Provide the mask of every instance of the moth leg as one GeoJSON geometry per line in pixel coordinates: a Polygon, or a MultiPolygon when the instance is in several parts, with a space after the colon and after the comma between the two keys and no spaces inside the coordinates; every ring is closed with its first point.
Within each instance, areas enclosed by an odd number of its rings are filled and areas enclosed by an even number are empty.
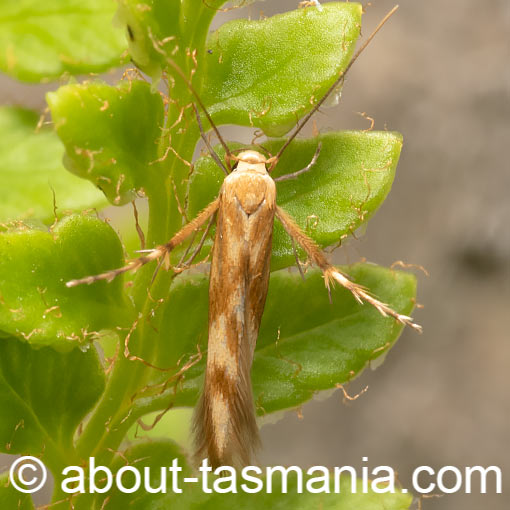
{"type": "Polygon", "coordinates": [[[171,251],[188,237],[199,229],[217,210],[219,206],[219,196],[205,208],[197,217],[187,224],[172,237],[168,242],[153,249],[148,254],[128,262],[125,266],[96,275],[85,277],[80,279],[72,280],[66,283],[66,287],[74,287],[81,284],[90,284],[100,280],[106,280],[110,281],[120,274],[133,270],[137,270],[144,265],[154,260],[160,259],[162,257],[167,257],[171,251]]]}
{"type": "Polygon", "coordinates": [[[359,303],[363,303],[365,301],[373,306],[384,316],[390,316],[402,324],[407,325],[421,332],[422,327],[414,323],[412,318],[408,316],[399,314],[386,304],[380,301],[368,293],[365,288],[353,282],[344,274],[329,263],[324,253],[314,241],[304,233],[292,218],[284,210],[277,206],[276,209],[276,215],[286,231],[305,251],[313,262],[322,270],[325,280],[326,287],[329,289],[332,282],[335,281],[350,291],[359,303]]]}
{"type": "Polygon", "coordinates": [[[283,181],[297,178],[298,176],[307,172],[314,166],[317,160],[320,153],[322,147],[322,143],[320,141],[312,159],[308,165],[304,168],[300,170],[290,174],[283,175],[274,179],[275,182],[279,182],[283,181]]]}
{"type": "Polygon", "coordinates": [[[193,262],[200,252],[205,243],[205,242],[210,231],[215,217],[213,213],[210,218],[205,230],[198,244],[195,249],[191,255],[187,260],[180,263],[178,267],[183,270],[190,268],[193,262]]]}

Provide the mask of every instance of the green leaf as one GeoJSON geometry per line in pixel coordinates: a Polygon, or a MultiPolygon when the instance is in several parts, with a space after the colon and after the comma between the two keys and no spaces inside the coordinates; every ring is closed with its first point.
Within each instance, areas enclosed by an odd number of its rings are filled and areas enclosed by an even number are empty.
{"type": "MultiPolygon", "coordinates": [[[[121,510],[128,506],[134,510],[159,510],[165,508],[200,510],[227,508],[257,509],[264,508],[300,509],[319,508],[334,510],[407,510],[412,502],[412,496],[402,492],[396,487],[394,493],[376,493],[369,480],[367,493],[363,493],[362,481],[357,479],[355,492],[352,491],[351,479],[345,476],[341,477],[335,494],[335,480],[331,474],[329,481],[329,487],[333,493],[313,494],[303,489],[303,493],[297,493],[298,483],[295,473],[291,470],[287,476],[286,493],[283,492],[282,475],[277,472],[272,475],[272,493],[245,493],[240,486],[243,482],[250,488],[255,486],[254,482],[241,479],[241,472],[238,473],[238,494],[206,494],[201,488],[204,482],[201,478],[194,484],[184,482],[183,478],[191,474],[186,458],[176,444],[167,440],[157,440],[150,443],[142,443],[132,446],[116,459],[111,467],[113,474],[128,463],[142,472],[146,466],[150,469],[150,484],[153,489],[159,488],[161,479],[161,468],[171,466],[174,459],[177,459],[177,466],[184,468],[179,474],[177,485],[183,492],[175,495],[170,489],[167,494],[149,494],[142,489],[132,494],[123,494],[117,491],[109,494],[108,507],[112,510],[121,510]]],[[[302,487],[306,488],[307,481],[314,477],[322,477],[322,480],[316,480],[309,486],[316,490],[327,485],[323,472],[308,473],[304,472],[302,487]]],[[[125,487],[134,487],[135,479],[129,472],[122,477],[125,487]]],[[[211,490],[216,477],[209,473],[206,485],[211,490]]],[[[104,500],[102,496],[97,498],[95,508],[100,508],[104,500]]],[[[167,474],[167,488],[172,487],[172,475],[167,474]]],[[[375,486],[379,491],[386,487],[380,480],[375,486]]],[[[262,476],[258,477],[267,488],[267,479],[262,476]]],[[[224,489],[230,483],[224,482],[219,486],[224,489]]]]}
{"type": "Polygon", "coordinates": [[[121,205],[134,199],[137,192],[143,192],[157,171],[157,166],[150,165],[158,159],[158,142],[161,137],[164,120],[164,110],[161,95],[152,92],[149,84],[139,80],[120,82],[116,88],[100,82],[89,82],[64,86],[48,94],[47,98],[58,135],[64,143],[66,150],[65,164],[70,171],[92,182],[103,191],[110,202],[115,205],[121,205]]]}
{"type": "MultiPolygon", "coordinates": [[[[277,184],[277,201],[320,246],[324,247],[339,243],[344,236],[351,234],[371,217],[382,203],[391,189],[402,145],[402,136],[394,132],[345,131],[328,133],[312,139],[299,139],[294,141],[284,153],[272,176],[276,178],[282,175],[292,173],[306,167],[312,159],[319,142],[323,145],[317,161],[308,172],[297,177],[277,184]]],[[[192,218],[218,195],[224,174],[214,161],[208,156],[197,159],[190,183],[188,218],[192,218]]],[[[272,270],[294,265],[295,261],[291,240],[279,222],[275,220],[272,257],[272,270]]],[[[272,154],[276,154],[283,141],[271,140],[264,144],[272,154]]],[[[223,158],[223,151],[217,147],[218,154],[223,158]]]]}
{"type": "MultiPolygon", "coordinates": [[[[169,58],[174,59],[189,74],[193,68],[195,75],[194,84],[217,124],[230,123],[262,128],[267,134],[280,135],[289,130],[298,118],[311,109],[347,65],[352,55],[361,27],[361,3],[332,2],[324,5],[322,12],[317,9],[300,9],[261,20],[238,19],[225,24],[205,41],[202,37],[215,13],[224,1],[211,0],[207,3],[182,3],[175,0],[120,0],[119,18],[126,26],[132,60],[144,71],[157,81],[165,68],[171,75],[176,73],[168,63],[169,58]],[[197,49],[197,63],[183,52],[187,48],[197,49]]],[[[184,87],[180,77],[175,77],[180,87],[184,87]]]]}
{"type": "MultiPolygon", "coordinates": [[[[313,509],[332,510],[408,510],[412,502],[412,496],[398,491],[394,493],[375,493],[370,488],[366,494],[362,492],[362,483],[359,479],[357,483],[356,492],[352,492],[350,478],[343,477],[340,479],[339,494],[331,493],[313,494],[303,489],[302,493],[297,492],[298,486],[296,476],[292,476],[292,471],[288,478],[287,493],[283,493],[283,488],[279,475],[273,475],[272,492],[247,493],[227,494],[214,493],[194,504],[180,507],[195,510],[216,510],[226,508],[241,508],[245,510],[258,510],[262,508],[305,510],[313,509]]],[[[322,476],[321,472],[315,472],[312,477],[304,477],[303,488],[308,479],[322,476]]],[[[316,480],[311,487],[316,489],[324,486],[324,482],[316,480]]],[[[246,485],[251,488],[256,487],[253,481],[247,481],[246,485]]],[[[223,482],[220,487],[228,487],[229,483],[223,482]]],[[[147,510],[156,510],[156,506],[152,507],[148,506],[147,510]]],[[[330,486],[334,489],[334,481],[330,480],[330,486]]],[[[211,481],[208,487],[212,487],[211,481]]],[[[265,486],[268,481],[264,480],[265,486]]]]}
{"type": "Polygon", "coordinates": [[[195,58],[200,59],[205,50],[205,42],[210,23],[220,8],[227,0],[188,1],[174,0],[119,0],[118,20],[125,26],[131,59],[135,64],[156,82],[160,79],[163,70],[171,70],[172,74],[174,69],[168,69],[168,59],[172,59],[180,63],[183,70],[195,68],[195,58]],[[194,57],[192,59],[190,49],[193,50],[194,57]]]}
{"type": "MultiPolygon", "coordinates": [[[[360,305],[347,290],[338,286],[332,290],[332,304],[329,300],[320,271],[309,271],[305,282],[296,274],[280,271],[271,275],[268,295],[256,349],[252,373],[254,397],[259,415],[297,406],[311,398],[316,391],[330,389],[349,381],[361,373],[368,363],[388,351],[400,334],[403,327],[391,318],[386,318],[368,304],[360,305]]],[[[181,360],[181,365],[195,352],[198,341],[203,351],[207,348],[208,280],[206,276],[193,275],[179,279],[171,290],[161,326],[162,336],[158,366],[173,367],[181,360]]],[[[368,288],[370,292],[402,314],[409,314],[413,309],[417,283],[413,275],[368,264],[358,264],[344,269],[354,281],[368,288]]],[[[193,405],[201,388],[205,359],[205,355],[201,362],[188,369],[178,381],[176,388],[172,387],[165,393],[155,397],[160,408],[167,408],[170,401],[177,405],[193,405]]]]}
{"type": "MultiPolygon", "coordinates": [[[[412,495],[403,493],[397,488],[392,492],[378,493],[374,491],[369,480],[368,489],[365,494],[361,480],[357,480],[354,493],[350,477],[341,477],[336,488],[334,478],[321,471],[312,472],[309,476],[305,473],[301,484],[302,492],[298,493],[298,479],[291,467],[289,473],[282,475],[277,471],[271,475],[271,493],[267,489],[269,483],[267,478],[258,476],[263,488],[259,493],[249,493],[244,491],[240,484],[245,484],[249,490],[258,487],[253,480],[243,479],[241,473],[237,472],[237,482],[232,484],[229,477],[221,481],[209,473],[206,482],[201,479],[194,484],[182,482],[184,474],[180,475],[178,486],[184,492],[180,494],[165,494],[134,496],[108,500],[108,506],[113,510],[123,510],[128,502],[134,510],[160,510],[168,507],[177,510],[216,510],[228,508],[239,508],[245,510],[257,510],[264,508],[307,510],[318,508],[326,510],[407,510],[412,502],[412,495]],[[319,490],[329,486],[331,493],[312,493],[306,489],[309,479],[311,490],[319,490]],[[216,488],[223,490],[237,486],[237,493],[220,494],[216,488]],[[215,488],[212,494],[201,491],[204,483],[210,491],[215,488]],[[283,477],[287,480],[284,486],[283,477]]],[[[381,482],[374,487],[379,491],[388,489],[381,482]]],[[[246,474],[253,477],[255,472],[251,471],[246,474]]],[[[165,466],[172,457],[167,457],[165,466]]]]}
{"type": "Polygon", "coordinates": [[[323,5],[322,13],[316,8],[296,10],[261,20],[238,19],[225,24],[208,39],[203,83],[201,95],[204,102],[216,123],[230,123],[260,128],[272,136],[281,135],[290,129],[299,117],[311,109],[314,102],[321,98],[350,60],[360,31],[362,6],[358,3],[333,2],[323,5]]]}
{"type": "MultiPolygon", "coordinates": [[[[356,492],[352,492],[351,478],[343,476],[339,479],[339,494],[311,494],[306,491],[297,494],[297,478],[291,470],[288,476],[287,493],[282,493],[282,477],[279,473],[272,475],[272,493],[268,494],[263,491],[257,494],[242,493],[241,483],[245,482],[249,488],[254,487],[254,482],[242,480],[238,471],[238,494],[207,494],[202,491],[202,478],[195,484],[184,483],[183,478],[189,475],[190,471],[186,460],[180,449],[172,441],[154,440],[150,443],[141,443],[130,448],[115,460],[112,469],[113,473],[128,462],[141,471],[146,466],[150,467],[151,487],[155,488],[159,486],[161,478],[159,474],[162,466],[171,466],[173,459],[178,459],[178,465],[184,469],[179,475],[178,487],[183,490],[183,494],[159,494],[151,495],[138,490],[134,495],[114,493],[107,503],[111,510],[122,510],[128,503],[134,510],[156,510],[168,508],[200,510],[226,508],[258,509],[263,507],[288,509],[293,508],[301,509],[318,508],[341,510],[349,510],[353,508],[361,510],[407,510],[412,502],[412,496],[401,492],[397,486],[394,493],[377,493],[373,491],[372,482],[368,481],[368,493],[364,494],[361,480],[356,481],[356,492]]],[[[310,478],[324,475],[319,472],[307,474],[305,469],[303,487],[310,478]]],[[[126,487],[134,486],[134,479],[125,474],[126,487]]],[[[209,473],[207,486],[211,489],[216,478],[209,473]]],[[[322,482],[315,481],[311,488],[317,489],[324,486],[324,478],[322,482]]],[[[335,480],[331,474],[329,483],[332,493],[335,489],[335,480]]],[[[385,485],[380,480],[376,485],[377,490],[382,490],[385,485]]],[[[260,476],[260,480],[267,486],[267,478],[260,476]]],[[[169,474],[167,484],[171,485],[171,479],[169,474]]],[[[100,508],[101,502],[96,503],[96,508],[100,508]]],[[[224,488],[228,485],[224,482],[220,487],[224,488]]]]}
{"type": "Polygon", "coordinates": [[[112,25],[112,21],[116,8],[115,0],[46,0],[42,2],[35,0],[3,0],[0,6],[0,70],[18,79],[33,82],[57,78],[65,72],[76,74],[103,72],[110,68],[121,64],[121,55],[127,46],[123,32],[112,25]]]}
{"type": "Polygon", "coordinates": [[[152,413],[143,417],[143,422],[150,426],[147,430],[143,430],[138,423],[131,428],[128,434],[128,439],[133,441],[139,438],[168,438],[187,448],[191,448],[190,436],[192,413],[192,409],[188,408],[176,408],[168,411],[161,415],[161,412],[152,413]]]}
{"type": "Polygon", "coordinates": [[[35,508],[30,494],[21,493],[13,487],[9,480],[8,473],[0,475],[0,508],[8,510],[12,509],[15,510],[32,510],[35,508]]]}
{"type": "Polygon", "coordinates": [[[19,108],[2,107],[0,111],[0,181],[2,182],[3,194],[0,204],[0,221],[31,218],[37,218],[47,222],[52,222],[54,218],[53,191],[58,209],[57,214],[64,210],[79,210],[105,205],[105,200],[101,193],[89,184],[66,172],[62,164],[64,148],[57,136],[52,130],[45,128],[36,133],[36,127],[39,117],[37,113],[19,108]]]}
{"type": "MultiPolygon", "coordinates": [[[[391,318],[386,318],[368,304],[359,305],[347,290],[338,286],[333,290],[330,304],[322,276],[318,271],[313,271],[304,283],[298,275],[281,271],[272,275],[269,294],[259,336],[253,370],[253,386],[260,414],[298,405],[312,397],[315,391],[329,389],[349,381],[362,372],[369,362],[384,354],[390,349],[401,333],[403,326],[391,318]]],[[[410,314],[413,309],[416,292],[416,281],[413,275],[368,264],[357,264],[344,271],[355,281],[366,287],[373,294],[402,314],[410,314]]]]}
{"type": "MultiPolygon", "coordinates": [[[[157,81],[161,75],[162,69],[166,64],[165,52],[171,53],[177,44],[176,37],[180,32],[179,19],[181,0],[119,0],[118,18],[126,28],[129,50],[132,61],[147,74],[157,81]],[[159,46],[156,41],[162,41],[159,46]]],[[[194,5],[196,9],[200,10],[201,6],[194,5]]]]}
{"type": "MultiPolygon", "coordinates": [[[[149,442],[143,442],[133,445],[124,452],[121,458],[119,455],[111,466],[113,474],[128,463],[143,473],[146,467],[150,469],[150,487],[156,490],[161,484],[161,468],[167,469],[167,480],[169,492],[171,492],[172,474],[168,472],[168,467],[172,466],[173,461],[177,458],[177,465],[183,469],[179,474],[182,485],[182,478],[191,475],[191,470],[184,454],[178,445],[172,441],[160,439],[149,442]]],[[[168,500],[172,501],[177,498],[182,499],[182,494],[169,496],[162,494],[150,494],[143,488],[132,494],[122,493],[116,489],[111,492],[106,507],[112,510],[129,508],[131,510],[145,510],[153,508],[169,508],[162,503],[168,500]]],[[[136,483],[132,473],[127,473],[121,478],[126,488],[132,487],[136,483]]],[[[96,503],[98,509],[102,506],[96,503]]]]}
{"type": "Polygon", "coordinates": [[[52,345],[61,349],[70,349],[78,344],[95,338],[101,330],[122,324],[128,310],[123,292],[122,278],[110,283],[100,282],[92,286],[81,286],[74,288],[66,288],[65,283],[72,279],[92,274],[97,274],[105,270],[118,267],[123,263],[122,249],[118,238],[112,228],[93,216],[72,215],[64,219],[51,231],[32,229],[22,225],[0,234],[0,337],[4,334],[23,338],[35,345],[52,345]]]}
{"type": "Polygon", "coordinates": [[[96,354],[93,348],[86,352],[76,349],[68,353],[60,353],[49,347],[35,349],[25,342],[9,337],[0,340],[0,407],[2,411],[0,418],[0,452],[13,454],[17,453],[48,456],[50,466],[69,458],[73,435],[78,425],[102,394],[104,387],[104,374],[96,354]]]}

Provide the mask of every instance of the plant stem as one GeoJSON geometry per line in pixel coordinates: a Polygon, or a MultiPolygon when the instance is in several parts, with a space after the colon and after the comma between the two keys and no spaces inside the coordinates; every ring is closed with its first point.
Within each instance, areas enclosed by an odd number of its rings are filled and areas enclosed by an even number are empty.
{"type": "MultiPolygon", "coordinates": [[[[131,398],[154,376],[154,371],[142,362],[130,360],[122,355],[123,347],[121,342],[121,353],[116,361],[105,391],[76,445],[78,456],[83,459],[97,455],[97,461],[104,463],[110,462],[129,428],[136,418],[129,418],[134,406],[131,398]]],[[[179,210],[183,200],[190,168],[183,161],[191,162],[199,133],[192,118],[184,131],[172,137],[172,148],[175,154],[169,153],[170,167],[162,161],[160,179],[157,173],[146,191],[149,201],[149,222],[147,241],[149,247],[163,243],[182,226],[182,217],[179,210]]],[[[164,341],[156,332],[162,314],[156,314],[154,302],[167,297],[173,274],[160,271],[152,284],[154,268],[145,267],[138,273],[133,290],[134,303],[140,313],[130,334],[129,344],[130,352],[149,363],[153,363],[158,353],[159,344],[164,341]]],[[[188,40],[190,48],[197,49],[200,56],[204,53],[208,27],[216,11],[200,5],[199,13],[195,18],[188,40]]],[[[176,83],[171,92],[173,99],[183,106],[189,104],[189,92],[182,83],[176,83]]],[[[172,102],[168,109],[167,126],[171,126],[178,117],[179,109],[172,102]]],[[[183,12],[190,9],[192,2],[183,2],[183,12]]],[[[164,141],[160,147],[163,153],[167,148],[164,141]]],[[[185,16],[184,23],[189,23],[191,18],[185,16]]],[[[217,0],[218,5],[224,2],[217,0]]],[[[60,495],[55,493],[54,498],[60,495]]]]}
{"type": "MultiPolygon", "coordinates": [[[[145,385],[154,371],[139,361],[133,361],[120,354],[116,362],[103,397],[93,413],[82,435],[77,442],[78,455],[82,458],[99,455],[102,463],[110,460],[121,443],[126,431],[120,426],[129,415],[134,394],[145,385]]],[[[151,327],[157,327],[158,317],[151,317],[154,309],[154,302],[167,297],[171,281],[172,274],[160,271],[150,290],[150,296],[148,292],[154,268],[144,268],[137,279],[134,292],[135,304],[139,304],[140,320],[133,331],[130,340],[130,351],[149,363],[153,362],[158,350],[158,344],[165,339],[160,339],[151,327]],[[151,316],[150,324],[146,319],[151,316]]],[[[181,222],[176,201],[170,199],[171,193],[167,187],[160,187],[154,190],[148,190],[150,198],[148,245],[152,246],[163,242],[180,227],[181,222]],[[177,210],[177,214],[167,214],[169,209],[177,210]],[[169,216],[173,216],[180,221],[170,221],[169,216]]],[[[175,148],[182,157],[191,160],[197,136],[193,131],[190,137],[187,131],[179,138],[175,148]]],[[[178,158],[174,156],[170,175],[187,175],[187,168],[178,158]]],[[[181,190],[184,178],[178,179],[181,190]]]]}

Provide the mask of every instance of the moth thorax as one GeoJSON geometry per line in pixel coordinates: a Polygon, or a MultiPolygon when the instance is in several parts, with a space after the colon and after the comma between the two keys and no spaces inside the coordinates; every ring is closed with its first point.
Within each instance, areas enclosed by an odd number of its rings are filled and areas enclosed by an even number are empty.
{"type": "Polygon", "coordinates": [[[266,163],[266,158],[260,153],[256,151],[251,150],[247,150],[242,152],[237,156],[238,162],[236,169],[237,172],[255,172],[263,174],[267,174],[266,163]]]}

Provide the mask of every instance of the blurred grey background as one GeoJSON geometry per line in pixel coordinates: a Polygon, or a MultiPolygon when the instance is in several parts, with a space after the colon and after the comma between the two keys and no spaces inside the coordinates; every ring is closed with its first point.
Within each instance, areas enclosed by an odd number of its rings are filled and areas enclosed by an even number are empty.
{"type": "MultiPolygon", "coordinates": [[[[279,422],[261,428],[264,445],[261,461],[266,464],[360,466],[363,455],[369,457],[369,466],[389,465],[396,469],[404,486],[409,486],[413,467],[427,464],[437,470],[444,466],[498,465],[504,471],[503,490],[510,490],[510,371],[510,158],[506,152],[510,147],[510,4],[509,0],[403,0],[398,12],[351,71],[345,84],[340,105],[316,115],[320,129],[365,129],[370,124],[356,112],[365,112],[376,120],[375,129],[399,130],[404,136],[404,147],[392,192],[359,241],[352,241],[337,254],[337,262],[354,262],[362,257],[387,266],[398,260],[424,266],[431,275],[427,277],[417,270],[419,281],[418,301],[425,306],[413,315],[424,327],[423,336],[407,329],[380,368],[367,371],[347,388],[354,395],[368,385],[368,391],[345,406],[340,392],[304,405],[300,413],[287,412],[279,422]]],[[[423,509],[503,510],[509,508],[508,496],[495,494],[493,483],[487,495],[450,495],[423,501],[423,509]]],[[[0,75],[0,104],[20,103],[43,110],[45,91],[55,88],[54,84],[37,86],[20,84],[0,75]]],[[[217,24],[233,16],[259,16],[261,9],[267,16],[297,7],[298,0],[275,0],[256,4],[218,17],[217,24]]],[[[365,37],[394,3],[388,0],[374,0],[367,6],[362,28],[365,37]]]]}

